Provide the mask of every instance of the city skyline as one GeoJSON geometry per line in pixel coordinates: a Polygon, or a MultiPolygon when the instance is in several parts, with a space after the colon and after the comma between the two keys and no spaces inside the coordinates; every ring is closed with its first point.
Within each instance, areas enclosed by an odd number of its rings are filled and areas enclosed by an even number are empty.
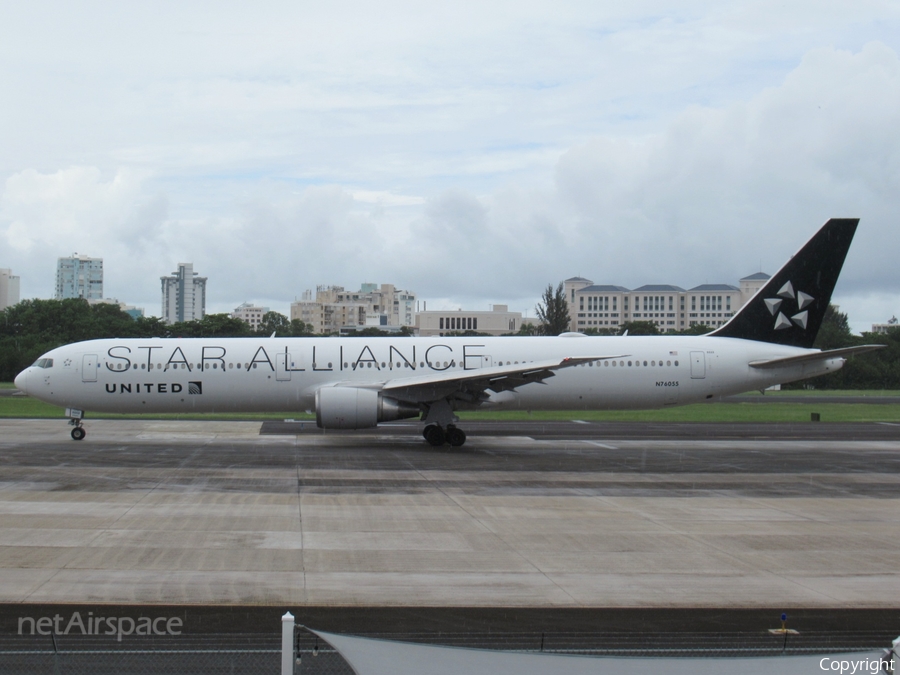
{"type": "MultiPolygon", "coordinates": [[[[725,296],[730,295],[736,300],[735,309],[745,303],[762,282],[770,276],[764,272],[756,272],[742,277],[736,281],[738,287],[727,283],[701,284],[692,288],[683,288],[676,284],[644,284],[631,288],[615,284],[599,284],[607,288],[605,292],[628,296],[635,293],[647,294],[656,293],[672,294],[685,296],[708,291],[725,296]]],[[[194,272],[192,263],[178,263],[176,271],[158,278],[163,281],[163,307],[166,307],[166,280],[170,285],[180,277],[183,269],[190,268],[190,273],[202,286],[202,297],[199,301],[200,314],[191,318],[172,318],[170,322],[200,318],[205,314],[224,314],[246,319],[239,315],[242,308],[256,309],[265,305],[265,311],[274,311],[290,319],[301,318],[294,307],[308,297],[312,298],[312,289],[305,289],[283,310],[277,306],[271,308],[263,302],[248,300],[232,305],[228,302],[216,301],[209,303],[206,294],[207,277],[199,277],[199,272],[194,272]]],[[[570,329],[574,331],[598,328],[604,330],[617,327],[621,321],[612,322],[582,321],[578,321],[579,311],[590,313],[591,308],[580,307],[571,301],[583,292],[596,288],[591,280],[576,275],[564,280],[572,321],[570,329]],[[569,298],[570,288],[575,289],[573,296],[569,298]]],[[[411,293],[412,301],[417,307],[412,314],[426,313],[428,302],[432,302],[432,312],[455,312],[459,311],[492,313],[494,305],[506,307],[506,303],[493,303],[486,309],[472,306],[439,304],[436,308],[432,299],[418,297],[414,291],[396,289],[398,293],[411,293]]],[[[335,284],[315,284],[318,291],[334,291],[344,295],[358,293],[382,292],[384,286],[395,288],[394,284],[380,284],[369,282],[361,282],[357,291],[348,291],[342,286],[335,284]]],[[[701,323],[715,327],[723,324],[731,315],[729,306],[726,313],[719,313],[714,321],[690,320],[700,316],[681,316],[677,326],[666,328],[664,323],[660,326],[662,330],[680,330],[694,324],[701,323]]],[[[143,306],[116,297],[115,300],[128,307],[133,316],[137,316],[133,310],[142,311],[144,316],[168,319],[165,309],[158,314],[143,306]]],[[[874,330],[874,326],[884,323],[887,319],[864,325],[850,317],[852,329],[860,333],[874,330]]],[[[524,319],[533,319],[534,307],[523,309],[515,308],[511,311],[520,313],[524,319]]],[[[84,255],[74,254],[66,258],[78,257],[83,260],[96,260],[100,262],[102,271],[102,258],[94,258],[84,255]]],[[[415,320],[397,324],[410,326],[414,324],[415,320]]],[[[0,272],[9,272],[12,270],[0,268],[0,272]]],[[[114,294],[110,294],[105,300],[111,299],[114,294]]],[[[18,277],[13,276],[16,281],[18,287],[18,277]]],[[[100,298],[90,298],[95,302],[100,298]]],[[[587,313],[586,317],[595,316],[587,313]]],[[[63,260],[59,258],[58,265],[63,260]]],[[[704,314],[703,319],[709,318],[704,314]]],[[[611,318],[607,313],[606,318],[611,318]]]]}

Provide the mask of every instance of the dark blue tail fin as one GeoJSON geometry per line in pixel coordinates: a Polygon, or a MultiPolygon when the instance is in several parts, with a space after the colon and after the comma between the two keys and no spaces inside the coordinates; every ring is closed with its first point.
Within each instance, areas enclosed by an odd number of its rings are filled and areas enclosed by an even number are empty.
{"type": "Polygon", "coordinates": [[[811,349],[820,327],[857,226],[860,219],[830,219],[753,297],[728,323],[709,335],[746,339],[811,349]]]}

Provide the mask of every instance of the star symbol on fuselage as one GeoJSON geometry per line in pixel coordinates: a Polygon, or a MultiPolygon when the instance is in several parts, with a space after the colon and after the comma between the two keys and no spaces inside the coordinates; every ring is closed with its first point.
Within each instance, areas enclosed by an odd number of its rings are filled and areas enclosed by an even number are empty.
{"type": "Polygon", "coordinates": [[[805,330],[808,323],[808,312],[807,307],[815,300],[812,296],[801,291],[795,291],[792,282],[788,281],[783,285],[774,298],[765,298],[764,301],[769,311],[775,318],[774,330],[785,330],[795,324],[805,330]],[[787,300],[794,300],[797,304],[798,312],[789,317],[782,311],[787,300]]]}

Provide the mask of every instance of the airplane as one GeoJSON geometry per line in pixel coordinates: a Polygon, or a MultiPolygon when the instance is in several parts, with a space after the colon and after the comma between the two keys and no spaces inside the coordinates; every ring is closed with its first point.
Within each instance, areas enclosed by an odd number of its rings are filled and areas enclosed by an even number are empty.
{"type": "Polygon", "coordinates": [[[850,355],[882,347],[869,345],[823,351],[812,348],[859,220],[830,219],[727,323],[706,335],[600,336],[566,333],[560,336],[344,338],[204,338],[98,339],[69,344],[47,352],[15,378],[16,387],[34,398],[66,408],[73,440],[85,439],[84,411],[128,413],[315,411],[317,425],[324,429],[361,429],[400,419],[420,417],[426,442],[433,446],[462,446],[467,439],[455,412],[474,409],[565,410],[649,409],[696,403],[825,374],[840,369],[850,355]]]}

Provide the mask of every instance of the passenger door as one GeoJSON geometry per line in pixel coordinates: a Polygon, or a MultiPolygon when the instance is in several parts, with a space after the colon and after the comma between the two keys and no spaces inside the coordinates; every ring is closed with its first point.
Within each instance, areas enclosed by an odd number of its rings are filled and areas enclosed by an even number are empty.
{"type": "Polygon", "coordinates": [[[289,353],[276,353],[276,381],[291,381],[291,368],[290,370],[291,356],[289,353]]]}
{"type": "Polygon", "coordinates": [[[705,353],[701,351],[693,351],[691,354],[691,379],[704,379],[706,375],[706,364],[705,353]]]}
{"type": "Polygon", "coordinates": [[[96,354],[84,354],[82,362],[82,382],[97,382],[98,358],[96,354]]]}

